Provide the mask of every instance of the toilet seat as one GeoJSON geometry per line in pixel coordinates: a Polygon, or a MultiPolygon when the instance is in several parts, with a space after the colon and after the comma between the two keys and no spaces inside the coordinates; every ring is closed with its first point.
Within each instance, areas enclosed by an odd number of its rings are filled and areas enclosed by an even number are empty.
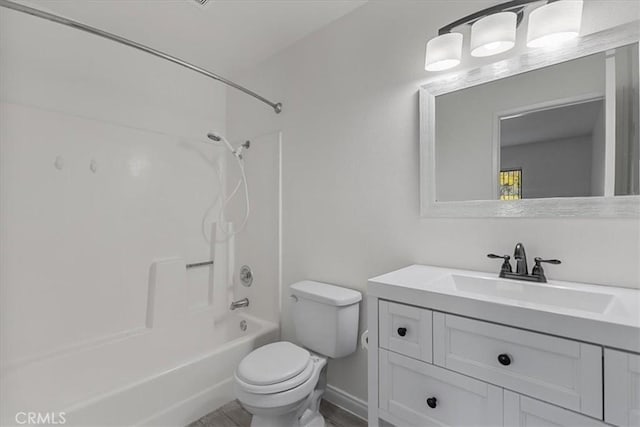
{"type": "Polygon", "coordinates": [[[292,378],[302,373],[309,363],[310,358],[310,354],[307,350],[289,342],[282,341],[269,344],[256,349],[242,359],[237,369],[237,376],[243,381],[247,383],[259,386],[265,386],[282,382],[292,378]]]}
{"type": "Polygon", "coordinates": [[[309,397],[316,387],[321,372],[327,363],[327,359],[316,355],[310,357],[309,374],[306,373],[308,369],[304,369],[302,374],[278,384],[274,384],[266,386],[258,386],[246,383],[239,378],[236,369],[235,378],[235,392],[236,396],[243,406],[253,408],[249,411],[255,414],[254,410],[274,410],[279,408],[286,411],[289,406],[299,404],[305,399],[309,397]],[[299,385],[291,386],[295,381],[299,385]],[[281,391],[272,391],[277,389],[281,391]]]}
{"type": "Polygon", "coordinates": [[[261,386],[263,385],[257,385],[245,382],[236,374],[235,376],[236,384],[245,391],[250,393],[266,395],[267,394],[274,394],[289,390],[299,386],[308,380],[312,376],[314,368],[313,362],[309,360],[308,364],[300,374],[294,377],[279,383],[272,384],[261,386]]]}
{"type": "Polygon", "coordinates": [[[288,342],[276,342],[259,348],[253,351],[241,361],[235,373],[236,383],[246,392],[258,394],[272,394],[292,389],[306,382],[313,374],[313,362],[310,354],[307,350],[288,342]]]}

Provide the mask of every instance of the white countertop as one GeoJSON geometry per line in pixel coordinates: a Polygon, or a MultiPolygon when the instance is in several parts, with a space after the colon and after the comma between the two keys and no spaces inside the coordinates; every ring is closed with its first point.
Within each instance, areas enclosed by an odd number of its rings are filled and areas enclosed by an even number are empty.
{"type": "Polygon", "coordinates": [[[498,274],[420,265],[413,265],[408,267],[369,279],[367,295],[380,298],[521,328],[603,345],[629,351],[640,352],[640,290],[616,287],[550,280],[546,283],[536,283],[505,279],[498,279],[498,274]],[[575,292],[584,296],[601,297],[611,296],[611,301],[602,312],[563,307],[560,299],[548,304],[521,300],[514,298],[485,294],[478,290],[462,290],[451,278],[460,277],[464,278],[498,280],[503,282],[505,288],[511,285],[515,288],[525,285],[527,289],[544,291],[548,295],[558,292],[558,296],[575,292]]]}

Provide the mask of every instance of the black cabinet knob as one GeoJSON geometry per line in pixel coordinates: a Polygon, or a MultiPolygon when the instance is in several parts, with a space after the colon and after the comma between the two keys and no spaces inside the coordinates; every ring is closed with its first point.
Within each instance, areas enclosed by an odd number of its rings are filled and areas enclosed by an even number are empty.
{"type": "Polygon", "coordinates": [[[511,359],[509,355],[507,354],[502,354],[498,355],[498,360],[501,365],[506,366],[507,366],[511,364],[511,359]]]}
{"type": "Polygon", "coordinates": [[[434,397],[429,397],[431,398],[427,398],[426,401],[427,405],[431,408],[436,408],[437,404],[437,399],[434,397]]]}
{"type": "Polygon", "coordinates": [[[407,332],[407,328],[403,327],[401,327],[397,329],[397,332],[399,336],[403,337],[405,336],[407,332]]]}

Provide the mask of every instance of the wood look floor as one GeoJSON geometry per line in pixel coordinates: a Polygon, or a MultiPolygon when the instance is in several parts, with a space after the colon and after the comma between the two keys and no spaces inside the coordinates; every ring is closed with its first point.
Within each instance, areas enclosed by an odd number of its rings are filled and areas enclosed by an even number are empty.
{"type": "MultiPolygon", "coordinates": [[[[215,411],[188,425],[187,427],[250,427],[251,420],[251,416],[237,401],[233,401],[215,411]]],[[[320,411],[324,417],[326,427],[366,427],[367,423],[363,420],[348,412],[324,400],[321,403],[320,411]]]]}

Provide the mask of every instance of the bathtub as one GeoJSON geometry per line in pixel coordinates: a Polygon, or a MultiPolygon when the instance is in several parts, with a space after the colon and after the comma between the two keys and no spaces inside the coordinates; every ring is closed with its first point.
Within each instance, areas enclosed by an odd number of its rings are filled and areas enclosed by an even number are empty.
{"type": "Polygon", "coordinates": [[[92,426],[156,425],[171,426],[183,426],[214,410],[233,399],[233,372],[239,361],[255,348],[278,339],[279,331],[278,325],[241,313],[231,312],[214,322],[211,313],[190,316],[168,327],[139,330],[103,343],[72,350],[13,367],[3,372],[0,381],[0,393],[3,397],[1,425],[15,425],[17,412],[34,412],[64,419],[65,425],[92,426]]]}

